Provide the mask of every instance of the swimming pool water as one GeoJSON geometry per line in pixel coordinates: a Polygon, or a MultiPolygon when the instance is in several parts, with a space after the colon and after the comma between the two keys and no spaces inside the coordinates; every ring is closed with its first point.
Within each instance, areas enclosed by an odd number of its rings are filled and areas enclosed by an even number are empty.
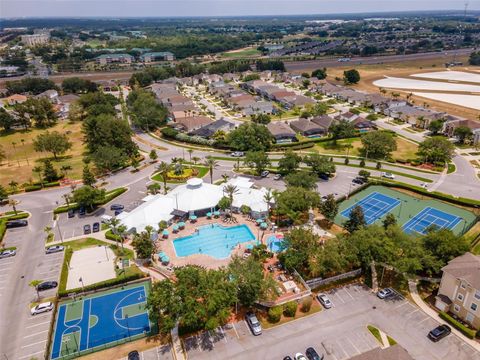
{"type": "Polygon", "coordinates": [[[285,250],[283,240],[283,238],[279,238],[275,235],[272,235],[267,238],[267,248],[271,251],[275,253],[278,253],[284,250],[285,250]]]}
{"type": "Polygon", "coordinates": [[[197,254],[206,254],[218,259],[223,259],[229,257],[233,249],[239,244],[255,240],[255,237],[246,224],[230,227],[224,227],[219,224],[213,224],[200,227],[198,233],[188,236],[180,238],[174,240],[173,243],[177,256],[182,257],[197,254]]]}

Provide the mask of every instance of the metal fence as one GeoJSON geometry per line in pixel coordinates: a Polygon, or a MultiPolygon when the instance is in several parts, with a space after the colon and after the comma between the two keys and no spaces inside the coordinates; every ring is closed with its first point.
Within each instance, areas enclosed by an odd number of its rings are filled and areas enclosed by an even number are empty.
{"type": "Polygon", "coordinates": [[[362,273],[362,269],[357,269],[346,273],[341,274],[328,278],[318,278],[307,280],[306,283],[310,288],[314,288],[335,282],[341,280],[349,278],[357,277],[358,276],[362,273]]]}

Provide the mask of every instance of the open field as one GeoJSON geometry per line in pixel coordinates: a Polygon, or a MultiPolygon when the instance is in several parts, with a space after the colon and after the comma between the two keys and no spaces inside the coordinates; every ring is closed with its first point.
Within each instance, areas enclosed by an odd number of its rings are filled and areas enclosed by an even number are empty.
{"type": "Polygon", "coordinates": [[[446,103],[474,109],[476,110],[480,110],[480,96],[476,95],[452,94],[448,93],[444,93],[414,92],[413,94],[419,97],[433,100],[440,101],[446,103]]]}
{"type": "Polygon", "coordinates": [[[377,80],[373,82],[374,85],[382,88],[408,90],[408,91],[415,90],[430,90],[439,91],[462,92],[480,92],[480,86],[476,85],[463,84],[446,82],[429,81],[406,78],[390,77],[389,76],[382,79],[377,80]]]}
{"type": "Polygon", "coordinates": [[[247,47],[249,48],[240,49],[222,53],[222,57],[230,58],[234,59],[237,58],[259,57],[262,53],[255,48],[247,47]]]}
{"type": "Polygon", "coordinates": [[[424,73],[414,74],[410,76],[414,77],[430,79],[434,79],[452,81],[457,81],[475,83],[480,83],[480,74],[476,74],[462,71],[441,71],[437,72],[424,73]]]}
{"type": "Polygon", "coordinates": [[[77,179],[81,178],[82,170],[82,155],[84,151],[84,146],[82,142],[81,123],[60,122],[52,128],[46,129],[32,129],[28,131],[18,131],[8,134],[4,134],[0,135],[0,144],[6,152],[6,159],[0,167],[0,185],[6,185],[13,180],[20,184],[28,182],[31,180],[38,181],[38,175],[32,172],[32,168],[41,164],[41,160],[46,158],[51,159],[54,167],[60,172],[60,168],[64,165],[68,165],[73,168],[67,174],[66,178],[77,179]],[[53,160],[52,154],[44,152],[36,152],[33,147],[33,141],[40,133],[57,131],[61,133],[68,133],[68,138],[73,144],[71,149],[63,156],[59,156],[57,161],[53,160]]]}

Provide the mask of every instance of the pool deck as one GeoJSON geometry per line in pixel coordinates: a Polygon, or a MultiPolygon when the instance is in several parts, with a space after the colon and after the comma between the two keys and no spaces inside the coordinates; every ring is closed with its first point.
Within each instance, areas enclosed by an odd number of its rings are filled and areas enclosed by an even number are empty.
{"type": "MultiPolygon", "coordinates": [[[[224,222],[222,217],[209,219],[200,216],[194,224],[189,221],[185,222],[185,229],[179,231],[178,233],[174,234],[171,225],[168,229],[170,233],[167,239],[159,239],[157,242],[157,249],[156,253],[163,251],[169,256],[170,260],[169,266],[173,267],[189,265],[197,265],[213,269],[228,265],[233,255],[242,256],[245,252],[247,243],[241,244],[232,251],[230,257],[224,259],[220,259],[204,254],[196,254],[184,257],[177,257],[173,243],[175,239],[184,237],[195,234],[196,228],[217,223],[225,227],[231,227],[246,224],[256,238],[260,235],[262,244],[266,244],[266,239],[275,232],[269,229],[262,231],[254,220],[249,220],[247,217],[240,214],[232,214],[238,222],[224,222]]],[[[156,256],[154,261],[158,262],[158,257],[156,256]]]]}

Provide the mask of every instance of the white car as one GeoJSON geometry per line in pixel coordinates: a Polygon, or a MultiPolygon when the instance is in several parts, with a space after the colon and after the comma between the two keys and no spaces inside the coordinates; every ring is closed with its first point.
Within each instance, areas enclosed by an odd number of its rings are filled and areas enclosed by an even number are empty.
{"type": "Polygon", "coordinates": [[[31,315],[41,314],[42,313],[52,311],[54,306],[52,302],[44,302],[46,303],[41,303],[32,308],[31,309],[31,315]]]}
{"type": "Polygon", "coordinates": [[[60,252],[64,251],[64,247],[59,245],[55,246],[51,246],[47,248],[46,247],[45,253],[48,254],[60,252]]]}
{"type": "Polygon", "coordinates": [[[322,293],[317,296],[317,298],[322,305],[327,309],[331,308],[332,306],[332,304],[330,300],[327,295],[322,293]]]}
{"type": "Polygon", "coordinates": [[[0,259],[3,258],[11,257],[16,255],[16,251],[14,250],[5,250],[0,252],[0,259]]]}
{"type": "Polygon", "coordinates": [[[242,157],[244,156],[244,152],[238,151],[234,151],[236,152],[232,152],[231,155],[233,157],[242,157]]]}
{"type": "Polygon", "coordinates": [[[382,177],[389,179],[395,179],[395,177],[392,173],[386,172],[382,172],[382,177]]]}
{"type": "Polygon", "coordinates": [[[297,360],[307,360],[307,358],[301,353],[297,353],[294,355],[294,359],[297,360]]]}

